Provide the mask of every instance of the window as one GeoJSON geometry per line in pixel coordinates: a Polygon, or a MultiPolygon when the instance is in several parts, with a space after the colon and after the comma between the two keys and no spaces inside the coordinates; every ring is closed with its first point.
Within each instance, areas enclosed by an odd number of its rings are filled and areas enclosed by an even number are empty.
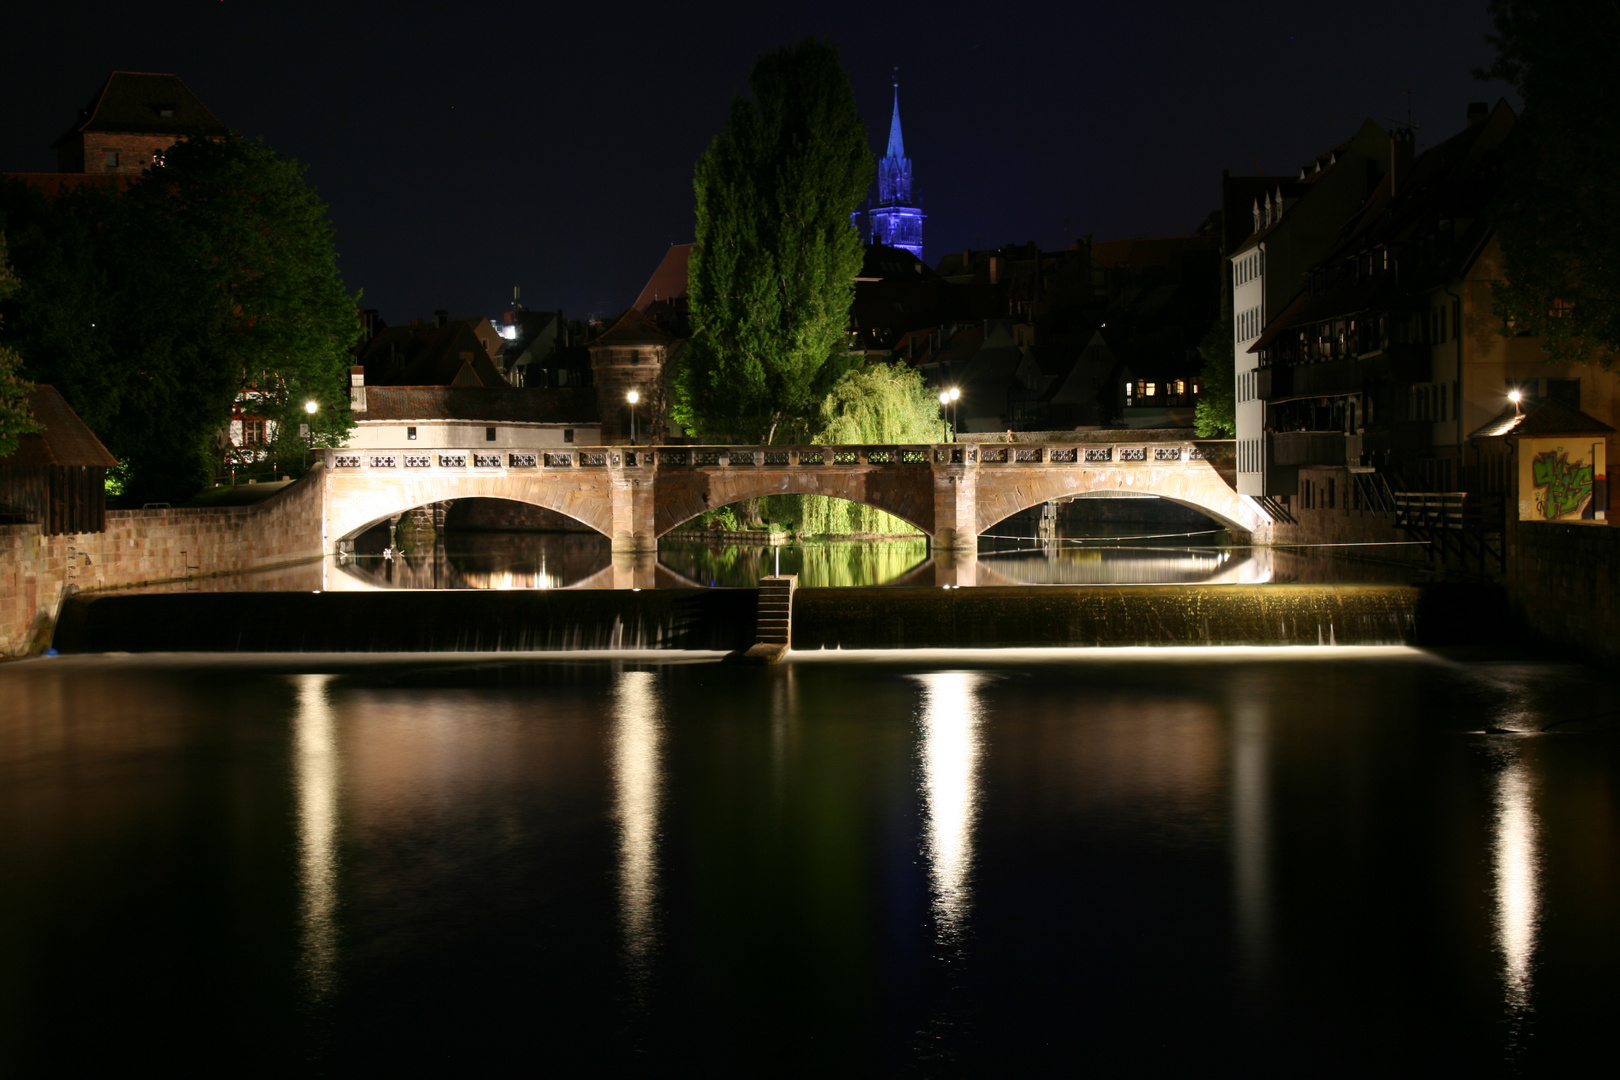
{"type": "Polygon", "coordinates": [[[1547,316],[1553,318],[1568,318],[1573,314],[1574,303],[1558,298],[1554,298],[1547,316]]]}
{"type": "Polygon", "coordinates": [[[265,419],[243,419],[243,428],[241,445],[246,446],[264,445],[265,439],[265,419]]]}
{"type": "Polygon", "coordinates": [[[1157,389],[1156,384],[1151,382],[1145,384],[1143,392],[1143,397],[1155,397],[1157,389]]]}
{"type": "Polygon", "coordinates": [[[105,167],[109,169],[114,169],[119,167],[120,161],[119,151],[115,150],[105,150],[104,155],[105,167]]]}
{"type": "Polygon", "coordinates": [[[575,429],[564,429],[563,434],[563,439],[564,443],[571,443],[575,441],[575,429]]]}
{"type": "Polygon", "coordinates": [[[413,441],[417,439],[417,427],[411,426],[407,428],[407,439],[413,441]]]}
{"type": "Polygon", "coordinates": [[[492,427],[487,427],[485,430],[485,441],[495,441],[496,437],[496,428],[492,427]]]}

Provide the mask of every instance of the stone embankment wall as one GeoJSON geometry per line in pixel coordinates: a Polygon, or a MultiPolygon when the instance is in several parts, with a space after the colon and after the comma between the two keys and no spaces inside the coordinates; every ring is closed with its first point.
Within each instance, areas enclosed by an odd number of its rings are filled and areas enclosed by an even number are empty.
{"type": "Polygon", "coordinates": [[[103,591],[255,570],[321,557],[321,471],[318,466],[302,481],[251,507],[185,508],[107,512],[105,532],[46,537],[38,524],[0,526],[0,657],[17,657],[45,647],[65,597],[75,592],[103,591]]]}
{"type": "Polygon", "coordinates": [[[1571,524],[1519,522],[1509,542],[1507,585],[1511,607],[1533,633],[1575,659],[1620,666],[1620,528],[1598,524],[1571,524]]]}

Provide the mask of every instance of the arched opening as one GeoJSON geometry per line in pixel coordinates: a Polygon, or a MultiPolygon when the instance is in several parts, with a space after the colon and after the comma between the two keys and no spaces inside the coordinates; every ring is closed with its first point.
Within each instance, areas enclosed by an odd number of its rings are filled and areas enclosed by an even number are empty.
{"type": "Polygon", "coordinates": [[[830,496],[775,495],[718,506],[681,522],[659,539],[660,585],[665,574],[681,583],[713,587],[753,587],[762,577],[778,573],[798,575],[800,587],[885,585],[908,574],[928,559],[928,536],[915,525],[866,505],[830,496]]]}
{"type": "Polygon", "coordinates": [[[1202,507],[1156,495],[1130,490],[1099,490],[1061,496],[1027,506],[981,533],[980,565],[987,573],[1012,584],[1202,584],[1249,580],[1247,548],[1235,547],[1231,528],[1202,507]]]}
{"type": "Polygon", "coordinates": [[[433,589],[565,589],[587,583],[612,565],[609,539],[584,523],[552,509],[514,500],[473,496],[417,506],[373,523],[348,541],[340,565],[349,576],[373,587],[433,589]]]}

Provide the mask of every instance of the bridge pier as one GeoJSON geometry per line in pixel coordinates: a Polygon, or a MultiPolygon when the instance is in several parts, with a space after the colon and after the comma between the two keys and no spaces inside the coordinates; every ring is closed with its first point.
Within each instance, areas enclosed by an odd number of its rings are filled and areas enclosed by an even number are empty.
{"type": "Polygon", "coordinates": [[[612,519],[611,552],[616,555],[658,551],[655,527],[655,487],[653,472],[649,469],[641,476],[626,473],[622,470],[613,470],[609,487],[612,519]]]}
{"type": "Polygon", "coordinates": [[[931,548],[936,551],[977,551],[978,538],[977,507],[977,455],[970,448],[957,444],[937,449],[933,471],[934,532],[931,538],[931,548]]]}

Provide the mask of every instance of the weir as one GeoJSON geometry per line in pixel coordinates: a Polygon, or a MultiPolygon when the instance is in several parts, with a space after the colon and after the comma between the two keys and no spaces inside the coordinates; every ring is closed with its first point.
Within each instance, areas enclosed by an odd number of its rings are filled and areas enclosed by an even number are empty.
{"type": "MultiPolygon", "coordinates": [[[[791,596],[791,643],[793,650],[1231,645],[1449,645],[1494,642],[1506,622],[1504,600],[1496,589],[1456,585],[1284,585],[794,589],[783,580],[780,590],[791,596]]],[[[152,652],[243,653],[699,651],[742,655],[769,638],[773,650],[785,651],[789,634],[762,617],[758,589],[696,589],[502,592],[444,591],[86,595],[68,601],[57,629],[55,647],[61,653],[152,652]]]]}

